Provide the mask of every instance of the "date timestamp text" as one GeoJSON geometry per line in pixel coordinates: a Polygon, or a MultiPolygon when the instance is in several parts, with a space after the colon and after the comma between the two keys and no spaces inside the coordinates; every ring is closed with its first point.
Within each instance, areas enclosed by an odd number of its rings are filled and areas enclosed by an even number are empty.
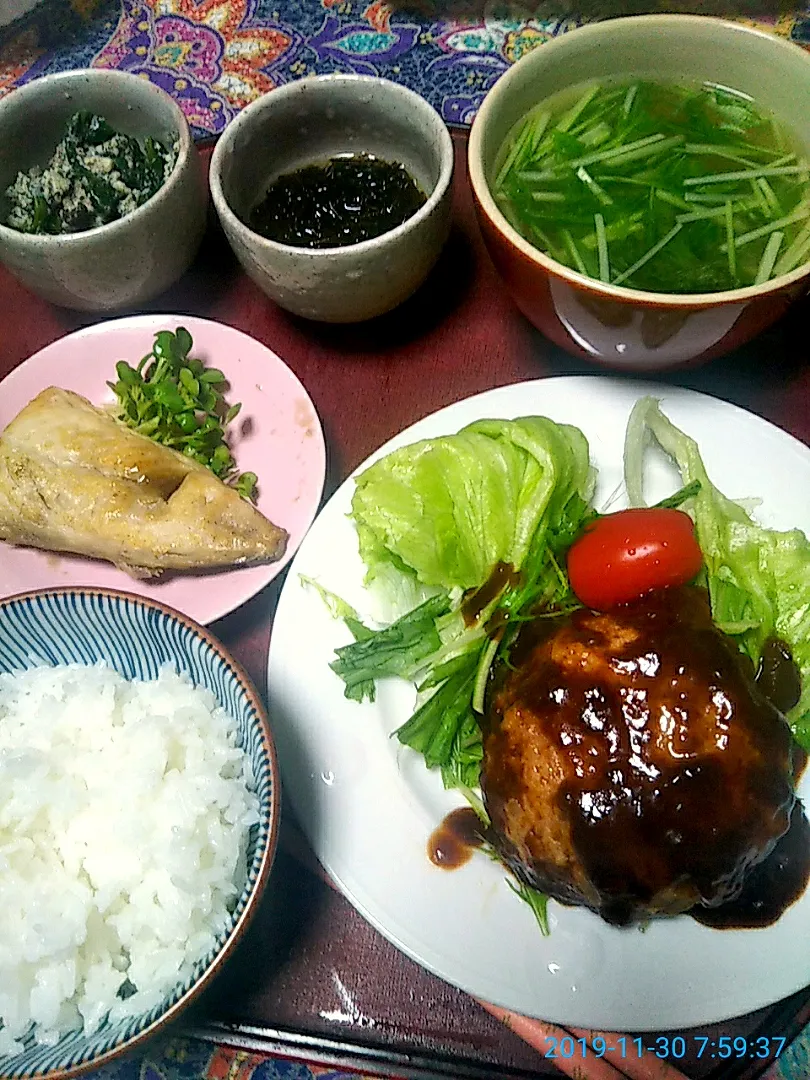
{"type": "Polygon", "coordinates": [[[612,1056],[622,1058],[642,1058],[646,1053],[662,1059],[681,1060],[688,1056],[700,1059],[726,1060],[735,1059],[776,1059],[782,1053],[787,1041],[785,1037],[765,1036],[723,1036],[713,1037],[697,1035],[684,1036],[677,1035],[652,1038],[616,1036],[609,1039],[599,1036],[590,1039],[567,1037],[546,1037],[544,1055],[548,1059],[563,1059],[612,1056]]]}

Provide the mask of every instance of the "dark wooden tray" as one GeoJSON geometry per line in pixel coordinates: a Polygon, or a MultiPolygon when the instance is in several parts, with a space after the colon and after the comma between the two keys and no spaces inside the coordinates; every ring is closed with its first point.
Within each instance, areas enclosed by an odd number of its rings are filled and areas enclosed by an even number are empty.
{"type": "MultiPolygon", "coordinates": [[[[511,1078],[558,1074],[557,1070],[468,997],[419,968],[374,931],[347,902],[301,862],[301,842],[289,820],[284,829],[285,844],[256,920],[243,945],[183,1027],[207,1038],[385,1074],[420,1077],[511,1078]]],[[[195,266],[171,292],[148,306],[148,311],[185,313],[222,320],[249,333],[278,352],[307,386],[323,421],[328,447],[327,496],[361,460],[398,430],[442,406],[493,386],[552,375],[595,371],[586,363],[561,353],[523,320],[501,287],[479,239],[466,178],[463,137],[457,137],[454,231],[439,265],[421,291],[396,313],[360,327],[322,327],[289,316],[271,304],[240,271],[213,220],[195,266]]],[[[747,349],[701,368],[668,374],[661,381],[710,393],[762,415],[810,444],[810,370],[807,345],[808,303],[803,300],[785,319],[747,349]]],[[[93,319],[56,309],[30,295],[0,269],[0,378],[38,348],[93,319]]],[[[280,583],[276,583],[213,628],[242,660],[263,692],[268,641],[280,583]]],[[[734,1022],[703,1029],[696,1034],[794,1035],[807,1018],[810,988],[777,1005],[734,1022]]],[[[762,1068],[694,1058],[672,1062],[690,1077],[752,1080],[762,1068]]]]}

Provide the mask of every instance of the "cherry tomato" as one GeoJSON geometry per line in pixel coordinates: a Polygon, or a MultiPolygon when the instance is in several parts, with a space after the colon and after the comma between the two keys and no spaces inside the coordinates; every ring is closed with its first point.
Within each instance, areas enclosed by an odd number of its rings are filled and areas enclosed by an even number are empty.
{"type": "Polygon", "coordinates": [[[665,508],[641,508],[626,510],[597,518],[569,548],[567,564],[572,591],[583,604],[596,610],[606,610],[639,598],[651,590],[685,584],[696,576],[702,566],[702,557],[691,518],[681,510],[665,508]]]}

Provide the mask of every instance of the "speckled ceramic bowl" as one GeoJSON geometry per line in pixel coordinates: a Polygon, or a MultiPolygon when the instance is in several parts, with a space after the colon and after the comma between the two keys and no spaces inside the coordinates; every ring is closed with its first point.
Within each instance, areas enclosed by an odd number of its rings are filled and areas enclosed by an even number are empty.
{"type": "Polygon", "coordinates": [[[437,112],[421,97],[396,83],[366,75],[328,75],[308,78],[269,92],[241,112],[222,134],[212,157],[210,180],[213,201],[229,241],[246,273],[278,304],[299,315],[321,321],[341,323],[365,320],[390,310],[407,298],[424,280],[439,255],[449,232],[453,147],[448,131],[437,112]],[[276,243],[253,232],[244,222],[271,182],[282,174],[345,152],[366,152],[404,165],[428,197],[426,203],[401,225],[376,237],[351,246],[311,249],[276,243]]]}
{"type": "Polygon", "coordinates": [[[512,227],[498,208],[490,188],[496,157],[506,135],[528,109],[557,92],[592,79],[631,77],[717,83],[749,95],[761,106],[786,122],[805,146],[810,148],[810,55],[798,46],[766,33],[705,16],[653,15],[608,20],[566,33],[526,55],[495,84],[475,118],[469,141],[469,173],[481,229],[494,262],[521,311],[548,337],[568,351],[615,368],[659,370],[720,355],[742,345],[784,313],[791,302],[807,290],[810,262],[762,285],[716,293],[696,294],[652,293],[603,283],[579,274],[541,253],[512,227]]]}
{"type": "Polygon", "coordinates": [[[0,99],[0,221],[6,218],[3,194],[20,171],[46,164],[63,135],[66,122],[77,110],[86,109],[102,114],[117,131],[142,139],[150,135],[164,142],[178,141],[178,158],[171,175],[152,198],[122,219],[80,233],[59,235],[31,235],[0,225],[0,260],[27,287],[55,304],[88,311],[112,311],[134,306],[160,294],[182,275],[194,258],[205,228],[207,197],[201,163],[182,110],[167,93],[146,80],[128,73],[98,68],[40,77],[0,99]]]}
{"type": "Polygon", "coordinates": [[[103,660],[126,678],[154,678],[166,663],[188,676],[193,684],[207,689],[236,722],[237,740],[250,759],[259,801],[259,824],[251,828],[247,850],[247,880],[236,901],[228,924],[209,953],[195,967],[193,973],[148,1013],[115,1023],[105,1021],[91,1037],[78,1032],[64,1037],[54,1046],[36,1046],[29,1040],[23,1053],[0,1057],[0,1078],[64,1078],[95,1068],[128,1050],[157,1031],[196,998],[220,968],[242,936],[266,884],[275,852],[280,814],[280,794],[277,761],[266,713],[246,673],[210,633],[174,610],[129,594],[105,590],[71,588],[30,593],[0,601],[0,673],[23,669],[39,664],[92,663],[103,660]]]}

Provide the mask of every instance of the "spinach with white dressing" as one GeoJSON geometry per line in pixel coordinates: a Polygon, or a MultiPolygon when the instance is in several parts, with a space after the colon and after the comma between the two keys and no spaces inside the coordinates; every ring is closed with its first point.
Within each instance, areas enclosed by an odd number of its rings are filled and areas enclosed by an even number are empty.
{"type": "Polygon", "coordinates": [[[102,117],[87,111],[79,111],[68,121],[64,134],[46,167],[35,166],[19,174],[5,192],[7,211],[3,216],[3,223],[19,232],[55,235],[80,232],[116,221],[142,205],[163,186],[177,162],[178,144],[166,145],[151,136],[143,140],[119,133],[102,117]]]}

